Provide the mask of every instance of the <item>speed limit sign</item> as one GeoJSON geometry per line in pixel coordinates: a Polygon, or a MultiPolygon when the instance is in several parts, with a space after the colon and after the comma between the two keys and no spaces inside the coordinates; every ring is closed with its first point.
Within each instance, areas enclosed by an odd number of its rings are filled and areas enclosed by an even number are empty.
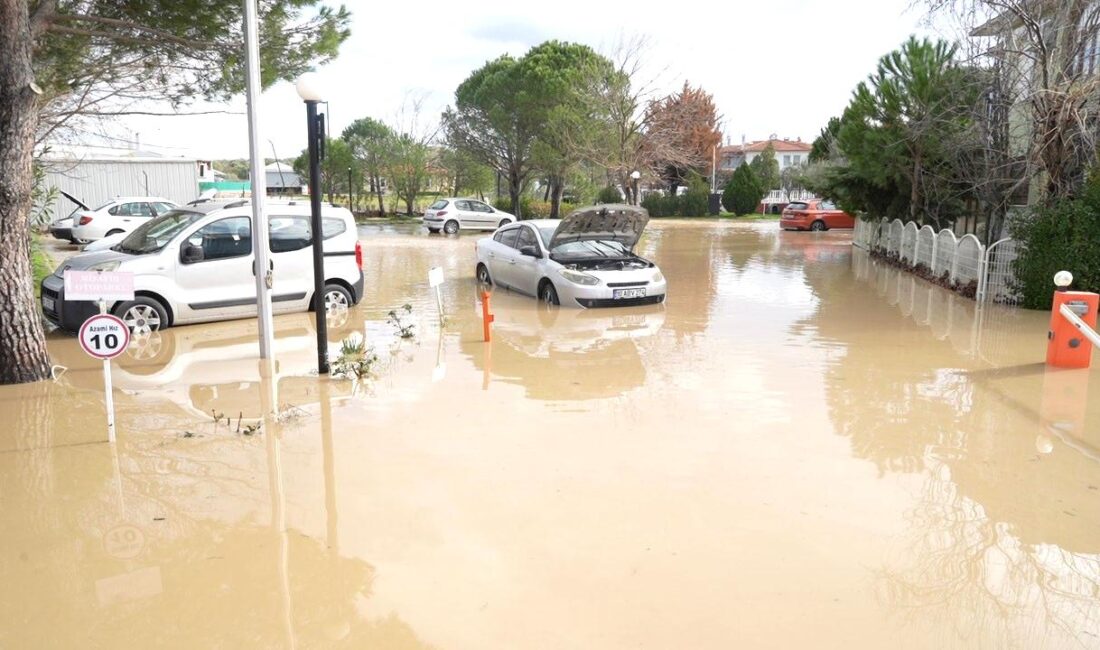
{"type": "Polygon", "coordinates": [[[115,358],[124,352],[130,341],[130,331],[122,320],[112,315],[106,314],[99,314],[91,317],[83,323],[79,331],[79,340],[82,347],[90,356],[106,360],[115,358]]]}

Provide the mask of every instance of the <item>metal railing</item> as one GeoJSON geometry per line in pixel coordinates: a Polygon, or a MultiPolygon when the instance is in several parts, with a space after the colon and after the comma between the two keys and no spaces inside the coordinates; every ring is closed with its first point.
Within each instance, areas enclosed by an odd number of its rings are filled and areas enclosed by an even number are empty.
{"type": "Polygon", "coordinates": [[[899,219],[889,220],[885,219],[877,221],[857,220],[853,234],[853,245],[891,258],[929,278],[973,297],[980,303],[1018,304],[1020,300],[1015,281],[1014,262],[1018,255],[1018,243],[1010,238],[1001,239],[986,247],[972,233],[958,238],[951,229],[944,229],[937,233],[928,225],[919,228],[915,222],[904,223],[899,219]]]}

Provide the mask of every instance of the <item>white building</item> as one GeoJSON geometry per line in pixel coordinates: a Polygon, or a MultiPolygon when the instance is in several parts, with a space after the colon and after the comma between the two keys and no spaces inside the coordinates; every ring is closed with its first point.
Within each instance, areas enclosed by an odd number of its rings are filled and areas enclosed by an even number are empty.
{"type": "Polygon", "coordinates": [[[786,138],[780,139],[774,133],[768,139],[750,142],[739,145],[727,145],[719,149],[719,170],[732,172],[743,162],[749,163],[764,151],[769,143],[773,146],[780,171],[788,167],[795,166],[808,163],[809,154],[813,146],[809,143],[802,142],[800,138],[793,140],[786,138]]]}

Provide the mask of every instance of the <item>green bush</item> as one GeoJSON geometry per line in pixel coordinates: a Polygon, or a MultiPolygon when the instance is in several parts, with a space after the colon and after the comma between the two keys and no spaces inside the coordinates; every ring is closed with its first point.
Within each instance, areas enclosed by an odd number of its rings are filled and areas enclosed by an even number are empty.
{"type": "Polygon", "coordinates": [[[697,174],[693,174],[688,183],[688,191],[678,197],[677,215],[688,217],[695,217],[706,216],[708,212],[708,206],[709,186],[706,180],[697,174]]]}
{"type": "MultiPolygon", "coordinates": [[[[529,197],[525,196],[520,199],[521,219],[530,219],[549,218],[551,210],[551,203],[547,201],[535,200],[529,197]]],[[[493,207],[499,210],[511,213],[511,200],[507,197],[501,197],[493,201],[493,207]]],[[[559,214],[562,218],[567,215],[577,207],[574,204],[562,201],[559,210],[559,214]]]]}
{"type": "Polygon", "coordinates": [[[616,187],[608,186],[600,190],[597,196],[596,203],[601,204],[613,204],[622,203],[623,199],[620,192],[616,187]]]}
{"type": "Polygon", "coordinates": [[[1052,206],[1038,209],[1026,216],[1016,219],[1011,225],[1012,236],[1022,244],[1022,251],[1016,260],[1014,269],[1017,287],[1020,292],[1023,306],[1038,309],[1050,309],[1054,287],[1052,278],[1057,271],[1068,270],[1074,275],[1073,289],[1100,293],[1100,174],[1094,171],[1079,198],[1062,201],[1052,206]]]}
{"type": "Polygon", "coordinates": [[[766,193],[762,188],[753,171],[747,164],[742,163],[735,171],[729,182],[724,189],[722,197],[722,205],[728,211],[738,216],[753,213],[766,193]]]}

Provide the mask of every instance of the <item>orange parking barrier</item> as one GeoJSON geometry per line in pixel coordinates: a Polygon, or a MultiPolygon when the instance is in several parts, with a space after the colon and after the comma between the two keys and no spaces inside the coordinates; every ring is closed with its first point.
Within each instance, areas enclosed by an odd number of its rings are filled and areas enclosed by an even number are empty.
{"type": "Polygon", "coordinates": [[[1093,332],[1086,332],[1066,316],[1063,310],[1071,312],[1090,329],[1095,330],[1097,323],[1097,315],[1100,297],[1097,293],[1063,290],[1067,283],[1060,290],[1055,292],[1053,302],[1048,333],[1048,346],[1046,360],[1048,365],[1060,368],[1086,368],[1090,365],[1093,347],[1089,335],[1093,332]]]}
{"type": "Polygon", "coordinates": [[[483,330],[484,342],[490,342],[491,338],[491,324],[495,319],[494,315],[490,313],[490,295],[488,291],[483,291],[481,295],[482,301],[483,330]]]}

